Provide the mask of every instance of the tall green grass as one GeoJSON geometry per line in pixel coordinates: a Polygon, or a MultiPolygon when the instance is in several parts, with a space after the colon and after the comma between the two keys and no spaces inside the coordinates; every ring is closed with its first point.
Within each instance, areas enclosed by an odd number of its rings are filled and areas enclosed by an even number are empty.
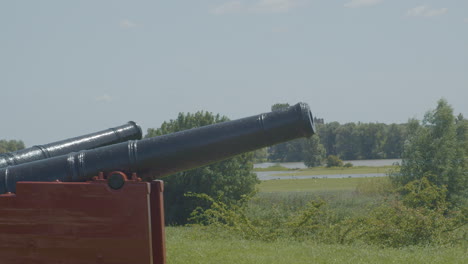
{"type": "Polygon", "coordinates": [[[406,234],[414,236],[413,230],[421,227],[424,232],[432,232],[432,226],[426,227],[420,226],[419,219],[424,223],[439,223],[429,219],[419,211],[403,207],[397,203],[390,181],[387,177],[370,178],[280,180],[264,181],[259,186],[259,192],[245,203],[230,207],[217,203],[208,214],[198,215],[215,223],[207,226],[173,227],[167,228],[167,243],[168,263],[332,263],[466,263],[468,254],[466,237],[467,227],[450,234],[452,237],[440,237],[436,234],[428,236],[441,240],[428,241],[414,246],[410,239],[399,241],[394,239],[405,239],[406,234]],[[394,211],[388,217],[393,217],[393,221],[387,221],[387,210],[394,211]],[[416,227],[400,225],[399,219],[416,227]],[[376,235],[367,236],[368,229],[376,235]],[[393,227],[397,236],[392,237],[393,227]],[[390,229],[386,228],[386,223],[391,224],[390,229]],[[397,214],[403,208],[402,215],[397,214]],[[386,240],[388,234],[392,240],[386,240]]]}
{"type": "Polygon", "coordinates": [[[210,226],[206,228],[194,227],[168,227],[166,230],[167,264],[221,264],[283,264],[334,263],[338,264],[349,263],[408,263],[417,264],[444,263],[461,264],[467,262],[467,249],[461,246],[455,247],[428,246],[424,247],[386,248],[359,244],[351,245],[332,245],[317,243],[313,241],[305,241],[301,242],[290,240],[279,240],[270,242],[240,239],[229,234],[223,234],[222,230],[210,230],[210,226]],[[218,235],[213,235],[214,231],[218,235]]]}
{"type": "Polygon", "coordinates": [[[368,184],[369,185],[377,185],[384,182],[388,182],[388,177],[375,177],[371,178],[341,178],[319,179],[303,179],[281,180],[274,180],[262,181],[258,186],[260,193],[269,192],[307,192],[312,193],[319,192],[344,191],[355,191],[358,185],[368,184]]]}
{"type": "Polygon", "coordinates": [[[346,216],[357,216],[366,215],[370,209],[380,204],[381,201],[386,198],[379,196],[358,195],[354,190],[335,190],[333,191],[299,192],[271,192],[267,193],[263,192],[257,194],[254,198],[249,201],[248,210],[249,215],[253,217],[258,217],[267,218],[271,216],[272,211],[277,211],[277,215],[282,215],[287,218],[301,210],[305,209],[308,204],[313,201],[321,200],[325,201],[329,210],[333,210],[340,219],[346,216]]]}

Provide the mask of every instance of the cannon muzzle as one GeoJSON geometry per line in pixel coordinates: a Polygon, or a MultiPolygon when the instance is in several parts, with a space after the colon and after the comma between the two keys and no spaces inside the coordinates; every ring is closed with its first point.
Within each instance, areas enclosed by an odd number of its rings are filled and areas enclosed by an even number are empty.
{"type": "Polygon", "coordinates": [[[68,153],[91,149],[136,139],[142,139],[142,130],[135,122],[131,121],[126,124],[101,131],[81,136],[60,141],[43,145],[37,145],[30,148],[24,149],[14,152],[4,153],[0,154],[0,168],[17,165],[34,161],[53,157],[68,154],[68,153]]]}
{"type": "Polygon", "coordinates": [[[101,172],[109,173],[113,171],[136,172],[157,178],[223,160],[239,154],[301,137],[310,137],[315,131],[312,115],[307,104],[299,103],[291,107],[267,113],[231,121],[205,126],[161,136],[135,141],[130,141],[100,148],[73,153],[48,159],[0,169],[0,193],[14,192],[17,181],[53,181],[57,180],[65,182],[85,181],[101,172]]]}

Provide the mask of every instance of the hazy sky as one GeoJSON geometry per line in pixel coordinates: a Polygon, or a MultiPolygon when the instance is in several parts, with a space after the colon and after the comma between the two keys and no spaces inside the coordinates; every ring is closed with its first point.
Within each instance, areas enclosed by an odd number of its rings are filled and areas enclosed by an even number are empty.
{"type": "Polygon", "coordinates": [[[0,1],[0,111],[3,120],[0,124],[0,139],[22,139],[27,146],[46,143],[108,128],[133,120],[145,129],[159,126],[163,121],[176,118],[178,113],[205,110],[222,114],[234,119],[269,111],[272,104],[287,102],[291,104],[301,101],[309,103],[313,113],[326,121],[403,123],[410,117],[422,118],[426,111],[435,107],[438,99],[445,97],[457,112],[468,116],[468,0],[433,1],[429,0],[270,0],[110,1],[16,1],[0,1]]]}

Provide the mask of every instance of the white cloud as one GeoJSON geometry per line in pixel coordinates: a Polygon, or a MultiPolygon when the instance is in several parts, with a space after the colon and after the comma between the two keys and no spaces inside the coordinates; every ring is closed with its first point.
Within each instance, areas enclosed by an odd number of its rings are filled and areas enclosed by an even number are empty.
{"type": "Polygon", "coordinates": [[[448,12],[448,8],[445,8],[435,9],[425,5],[421,5],[414,8],[409,9],[407,12],[407,16],[412,16],[417,17],[421,16],[422,17],[429,17],[440,16],[445,14],[448,12]]]}
{"type": "Polygon", "coordinates": [[[345,4],[344,3],[344,7],[355,8],[362,7],[371,6],[379,4],[383,2],[383,0],[350,0],[352,1],[345,4]]]}
{"type": "Polygon", "coordinates": [[[103,94],[103,95],[96,97],[93,99],[97,102],[101,102],[108,103],[113,101],[113,99],[110,95],[106,94],[103,94]]]}
{"type": "Polygon", "coordinates": [[[249,7],[249,10],[253,12],[266,13],[282,13],[287,12],[292,9],[300,5],[302,1],[292,0],[261,0],[249,7]]]}
{"type": "Polygon", "coordinates": [[[219,15],[225,14],[238,13],[282,13],[290,11],[292,9],[302,5],[306,0],[259,0],[255,1],[233,1],[227,2],[223,4],[212,9],[211,13],[219,15]]]}
{"type": "Polygon", "coordinates": [[[133,22],[128,19],[123,19],[125,20],[120,21],[120,27],[124,29],[127,29],[132,28],[137,26],[137,24],[133,22]]]}
{"type": "Polygon", "coordinates": [[[223,4],[211,10],[212,13],[219,15],[231,13],[237,13],[243,11],[244,7],[244,5],[239,1],[232,1],[223,4]]]}

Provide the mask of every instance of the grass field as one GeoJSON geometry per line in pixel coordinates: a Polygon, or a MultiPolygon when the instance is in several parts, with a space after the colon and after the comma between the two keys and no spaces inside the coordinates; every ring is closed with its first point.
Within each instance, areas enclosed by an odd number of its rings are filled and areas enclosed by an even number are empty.
{"type": "MultiPolygon", "coordinates": [[[[347,244],[320,242],[314,239],[297,240],[286,235],[270,241],[258,239],[245,239],[238,234],[214,227],[191,226],[191,227],[166,227],[167,247],[167,258],[169,264],[202,263],[223,263],[227,264],[260,263],[276,264],[283,263],[421,263],[468,263],[468,251],[465,243],[454,246],[408,246],[397,248],[366,244],[359,241],[347,244]]],[[[389,183],[388,177],[374,177],[372,178],[303,179],[289,180],[275,180],[263,181],[258,185],[259,193],[249,202],[248,209],[245,213],[252,219],[261,220],[275,219],[281,222],[277,227],[282,227],[284,219],[293,216],[299,210],[305,207],[309,201],[320,199],[325,200],[328,208],[334,212],[339,219],[368,214],[370,208],[377,206],[386,198],[385,192],[389,183]]]]}
{"type": "Polygon", "coordinates": [[[384,198],[381,194],[386,191],[381,189],[390,184],[388,177],[372,177],[370,178],[345,178],[311,179],[276,180],[262,181],[258,186],[259,192],[254,199],[250,202],[251,206],[257,214],[261,212],[267,213],[273,208],[280,210],[282,214],[288,215],[306,206],[308,202],[319,199],[326,201],[329,206],[340,215],[357,215],[366,214],[368,209],[380,203],[384,198]]]}
{"type": "Polygon", "coordinates": [[[265,168],[254,168],[253,171],[296,171],[300,169],[292,169],[286,168],[282,166],[278,165],[274,165],[276,166],[272,166],[265,168]]]}
{"type": "MultiPolygon", "coordinates": [[[[260,192],[317,192],[317,191],[321,192],[328,191],[326,192],[335,191],[351,191],[355,190],[358,185],[367,182],[371,180],[368,178],[331,178],[329,179],[304,179],[282,180],[274,180],[262,181],[258,186],[260,192]]],[[[386,177],[376,177],[372,180],[379,181],[383,181],[387,179],[386,177]]]]}
{"type": "Polygon", "coordinates": [[[293,264],[310,263],[408,263],[414,264],[419,263],[423,264],[434,263],[467,263],[467,249],[462,247],[408,247],[400,249],[390,248],[382,248],[365,245],[336,245],[318,244],[311,242],[283,241],[267,242],[238,239],[228,236],[213,236],[209,230],[193,227],[170,227],[166,228],[167,236],[167,264],[205,264],[209,263],[238,264],[282,264],[289,263],[293,264]]]}

